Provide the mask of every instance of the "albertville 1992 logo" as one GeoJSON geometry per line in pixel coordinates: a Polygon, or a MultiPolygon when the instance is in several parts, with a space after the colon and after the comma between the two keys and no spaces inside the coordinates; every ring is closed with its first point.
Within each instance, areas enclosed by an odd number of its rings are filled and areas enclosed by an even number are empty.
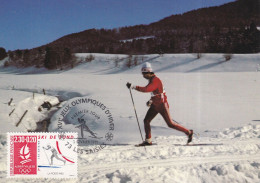
{"type": "Polygon", "coordinates": [[[68,101],[62,109],[58,112],[58,116],[56,121],[57,127],[57,132],[78,132],[78,137],[77,141],[79,146],[87,146],[87,148],[78,148],[78,153],[83,154],[88,154],[100,151],[107,145],[105,144],[111,144],[114,136],[113,134],[114,128],[114,121],[113,117],[109,108],[99,101],[91,98],[82,97],[80,98],[75,98],[68,101]]]}
{"type": "Polygon", "coordinates": [[[14,135],[12,136],[11,137],[10,143],[11,148],[10,153],[10,161],[12,166],[10,166],[10,175],[27,174],[33,175],[37,174],[37,149],[36,151],[37,143],[37,137],[36,135],[28,136],[14,135]]]}

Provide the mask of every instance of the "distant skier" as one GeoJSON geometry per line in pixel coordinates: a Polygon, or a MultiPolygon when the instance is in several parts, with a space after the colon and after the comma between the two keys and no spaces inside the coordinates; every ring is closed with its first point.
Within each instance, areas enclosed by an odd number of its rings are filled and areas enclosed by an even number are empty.
{"type": "Polygon", "coordinates": [[[167,97],[162,83],[160,79],[153,73],[151,65],[148,61],[142,66],[142,70],[143,77],[149,81],[148,85],[144,87],[132,85],[133,84],[129,83],[126,84],[129,89],[134,89],[140,92],[151,92],[152,96],[150,100],[147,102],[147,106],[150,107],[145,117],[144,121],[144,125],[146,137],[145,141],[138,145],[143,146],[148,145],[152,145],[151,134],[151,128],[150,123],[155,116],[159,113],[160,113],[166,122],[169,127],[185,133],[188,137],[187,144],[191,142],[192,140],[193,134],[193,130],[189,130],[177,123],[176,121],[172,120],[169,111],[169,105],[167,101],[167,97]]]}
{"type": "Polygon", "coordinates": [[[53,147],[49,145],[47,145],[46,149],[44,146],[43,149],[48,150],[49,150],[53,153],[52,154],[50,158],[51,160],[51,164],[49,165],[53,165],[53,159],[54,157],[58,160],[63,162],[65,166],[66,160],[64,160],[58,157],[58,153],[56,149],[53,147]]]}

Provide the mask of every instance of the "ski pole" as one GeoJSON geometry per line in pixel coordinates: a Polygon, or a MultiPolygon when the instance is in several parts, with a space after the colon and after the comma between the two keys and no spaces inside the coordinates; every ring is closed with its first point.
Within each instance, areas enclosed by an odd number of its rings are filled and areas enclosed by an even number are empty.
{"type": "Polygon", "coordinates": [[[129,89],[130,93],[133,105],[136,117],[139,129],[142,140],[143,141],[144,141],[143,138],[140,126],[137,114],[134,102],[132,94],[130,87],[129,89]]]}
{"type": "Polygon", "coordinates": [[[51,165],[50,161],[48,157],[44,148],[43,146],[44,153],[49,163],[49,165],[51,165]]]}

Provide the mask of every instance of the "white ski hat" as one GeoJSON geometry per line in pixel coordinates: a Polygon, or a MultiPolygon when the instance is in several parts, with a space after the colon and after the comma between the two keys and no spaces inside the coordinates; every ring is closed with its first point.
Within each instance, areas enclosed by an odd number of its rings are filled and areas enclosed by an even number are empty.
{"type": "Polygon", "coordinates": [[[144,72],[153,72],[152,69],[152,67],[150,63],[149,62],[145,62],[142,67],[141,71],[144,72]]]}

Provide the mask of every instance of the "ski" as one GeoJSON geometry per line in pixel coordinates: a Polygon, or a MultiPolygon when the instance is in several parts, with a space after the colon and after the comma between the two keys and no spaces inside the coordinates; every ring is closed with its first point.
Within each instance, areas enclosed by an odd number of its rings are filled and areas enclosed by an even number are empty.
{"type": "Polygon", "coordinates": [[[61,166],[57,166],[49,165],[38,165],[39,168],[61,168],[61,166]]]}
{"type": "MultiPolygon", "coordinates": [[[[222,143],[195,143],[191,144],[171,144],[174,146],[214,146],[225,145],[222,143]]],[[[133,146],[138,147],[144,147],[142,146],[148,147],[146,146],[150,147],[149,146],[159,145],[156,143],[151,144],[153,145],[149,145],[137,144],[133,146]]]]}
{"type": "Polygon", "coordinates": [[[191,144],[172,144],[175,146],[212,146],[221,145],[225,145],[222,143],[217,143],[219,144],[213,143],[195,143],[191,144]]]}
{"type": "Polygon", "coordinates": [[[104,137],[100,137],[88,136],[91,138],[100,139],[104,137]]]}
{"type": "Polygon", "coordinates": [[[137,144],[133,146],[138,147],[143,147],[146,146],[144,147],[150,146],[157,145],[157,143],[154,143],[150,145],[137,144]]]}

